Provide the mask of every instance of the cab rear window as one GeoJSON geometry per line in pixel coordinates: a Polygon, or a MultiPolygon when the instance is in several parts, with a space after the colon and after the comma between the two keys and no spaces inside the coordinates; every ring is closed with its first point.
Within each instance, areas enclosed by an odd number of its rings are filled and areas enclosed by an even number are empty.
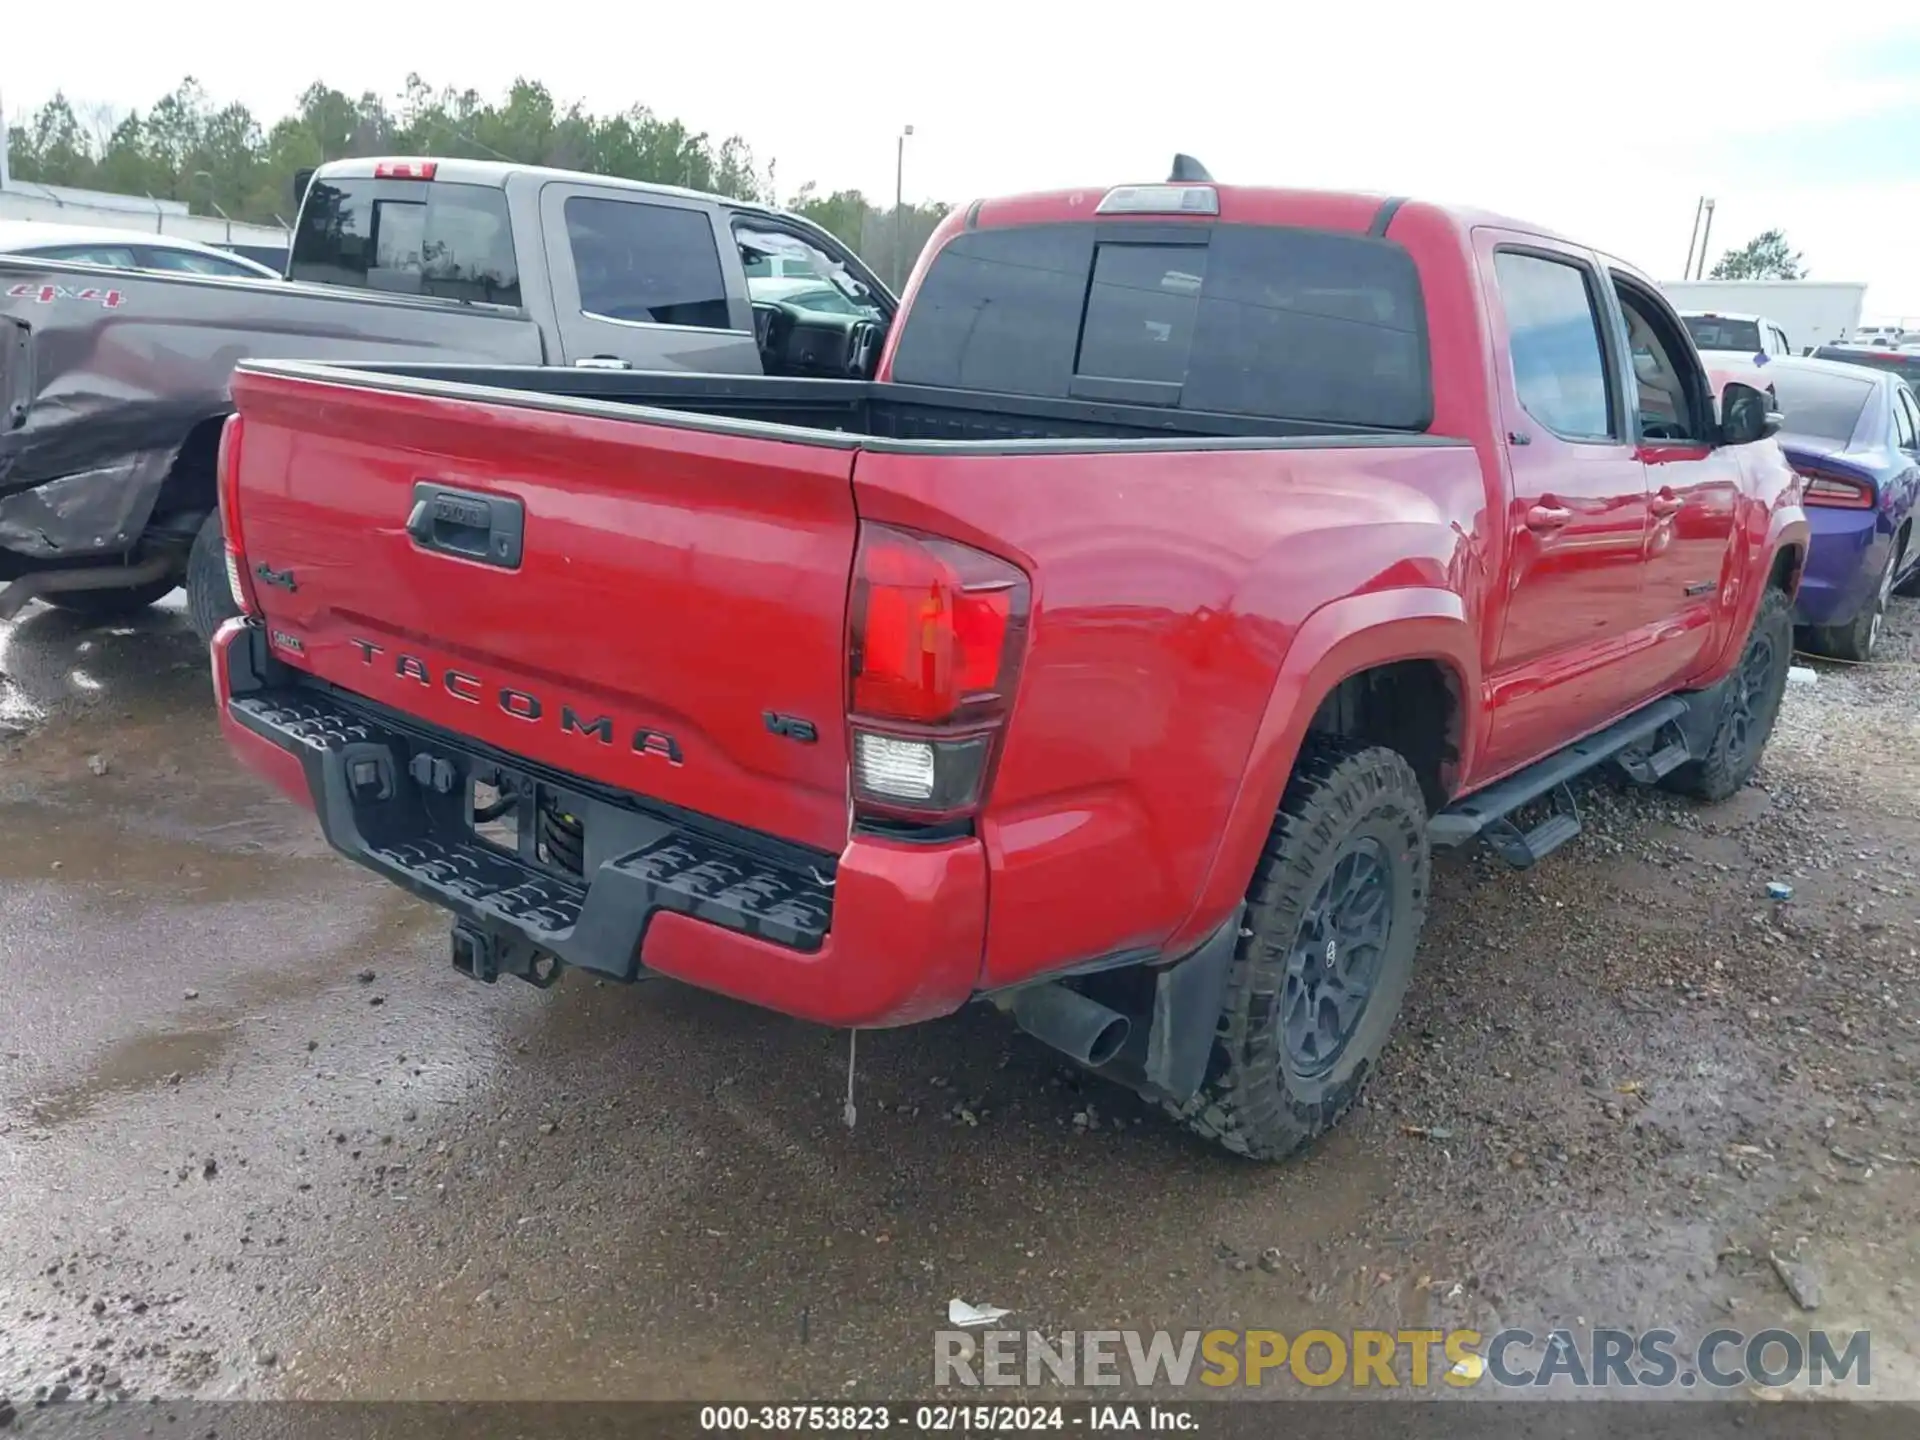
{"type": "Polygon", "coordinates": [[[519,278],[505,193],[496,187],[435,181],[336,177],[315,180],[309,187],[299,216],[287,276],[295,281],[512,306],[520,305],[519,278]]]}
{"type": "Polygon", "coordinates": [[[1756,353],[1764,348],[1760,328],[1756,322],[1709,315],[1684,316],[1684,322],[1697,348],[1704,351],[1722,351],[1756,353]]]}
{"type": "Polygon", "coordinates": [[[1401,246],[1373,237],[1281,227],[1179,225],[1075,224],[995,229],[958,234],[936,256],[907,314],[891,372],[902,383],[1055,398],[1081,398],[1374,428],[1424,430],[1432,418],[1425,307],[1416,269],[1401,246]]]}

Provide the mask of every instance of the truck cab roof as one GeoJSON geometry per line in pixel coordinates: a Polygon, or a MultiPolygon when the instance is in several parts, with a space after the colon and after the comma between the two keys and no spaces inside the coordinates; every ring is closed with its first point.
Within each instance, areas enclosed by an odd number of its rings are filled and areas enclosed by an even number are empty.
{"type": "Polygon", "coordinates": [[[753,202],[697,189],[539,165],[460,158],[394,155],[345,159],[328,162],[314,171],[314,180],[332,178],[436,180],[443,183],[477,185],[501,188],[516,180],[537,184],[553,182],[587,182],[599,188],[631,191],[640,194],[713,203],[742,213],[774,216],[812,226],[805,218],[753,202]]]}
{"type": "Polygon", "coordinates": [[[1168,181],[1052,190],[976,200],[951,212],[922,249],[916,272],[923,270],[953,235],[967,231],[1068,223],[1156,222],[1310,229],[1408,242],[1414,229],[1425,235],[1413,248],[1458,252],[1472,232],[1486,228],[1584,251],[1605,268],[1654,284],[1638,266],[1536,223],[1480,208],[1373,192],[1221,184],[1211,181],[1168,181]]]}
{"type": "Polygon", "coordinates": [[[1083,220],[1112,220],[1154,214],[1228,224],[1309,225],[1344,231],[1384,230],[1401,212],[1419,210],[1448,219],[1459,231],[1492,227],[1566,243],[1577,243],[1537,224],[1485,210],[1375,192],[1230,185],[1208,182],[1156,182],[1052,190],[978,200],[962,210],[966,229],[1083,220]],[[1211,191],[1216,207],[1151,209],[1155,196],[1187,191],[1211,191]]]}

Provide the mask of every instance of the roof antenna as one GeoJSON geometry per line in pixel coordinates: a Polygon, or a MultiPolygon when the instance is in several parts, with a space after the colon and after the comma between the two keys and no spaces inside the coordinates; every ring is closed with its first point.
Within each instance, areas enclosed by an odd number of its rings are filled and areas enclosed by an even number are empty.
{"type": "Polygon", "coordinates": [[[1176,153],[1168,183],[1212,183],[1213,178],[1204,165],[1192,156],[1182,153],[1176,153]]]}

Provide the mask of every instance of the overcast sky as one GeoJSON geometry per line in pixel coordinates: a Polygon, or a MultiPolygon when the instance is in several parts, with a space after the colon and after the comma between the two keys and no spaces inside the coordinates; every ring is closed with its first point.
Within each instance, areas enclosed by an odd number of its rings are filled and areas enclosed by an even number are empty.
{"type": "Polygon", "coordinates": [[[1805,255],[1813,278],[1869,282],[1868,318],[1920,315],[1920,4],[1613,0],[1600,8],[1489,0],[1103,4],[949,0],[949,4],[557,0],[402,7],[167,7],[97,0],[85,8],[84,42],[0,46],[0,98],[13,116],[61,90],[80,103],[142,108],[191,72],[216,100],[239,99],[269,123],[315,78],[347,91],[397,94],[407,74],[497,94],[518,74],[602,112],[641,103],[719,136],[737,132],[776,167],[783,194],[807,180],[891,197],[899,128],[914,125],[904,164],[907,198],[954,201],[1023,189],[1159,178],[1175,149],[1197,154],[1221,181],[1362,189],[1473,203],[1538,221],[1624,256],[1664,279],[1679,274],[1698,196],[1715,197],[1714,254],[1777,225],[1805,255]]]}

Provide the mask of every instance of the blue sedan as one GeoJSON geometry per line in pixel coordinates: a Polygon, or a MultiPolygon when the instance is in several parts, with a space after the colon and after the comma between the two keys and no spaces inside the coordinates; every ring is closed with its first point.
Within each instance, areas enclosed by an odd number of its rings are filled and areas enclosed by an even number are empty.
{"type": "Polygon", "coordinates": [[[1920,403],[1896,373],[1822,359],[1782,357],[1765,366],[1784,419],[1778,442],[1804,483],[1803,501],[1813,536],[1797,603],[1801,647],[1843,659],[1863,662],[1871,657],[1880,634],[1890,594],[1920,584],[1920,543],[1914,543],[1912,513],[1920,486],[1920,403]]]}

